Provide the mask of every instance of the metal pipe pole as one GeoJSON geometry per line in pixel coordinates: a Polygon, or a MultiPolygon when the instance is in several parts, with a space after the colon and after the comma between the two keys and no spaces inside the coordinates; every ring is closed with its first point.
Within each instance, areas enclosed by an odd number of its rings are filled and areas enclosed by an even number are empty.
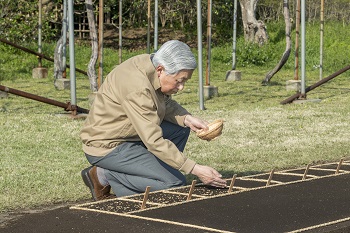
{"type": "Polygon", "coordinates": [[[147,13],[148,11],[147,16],[147,53],[150,54],[150,31],[151,15],[150,17],[151,11],[150,9],[151,5],[150,0],[148,0],[148,9],[147,13]]]}
{"type": "Polygon", "coordinates": [[[323,43],[324,27],[324,0],[321,0],[321,5],[320,22],[320,55],[320,80],[322,79],[323,73],[323,43]]]}
{"type": "MultiPolygon", "coordinates": [[[[42,0],[39,0],[39,11],[38,34],[38,53],[42,53],[42,0]]],[[[42,67],[42,61],[41,57],[38,57],[38,67],[42,67]]]]}
{"type": "Polygon", "coordinates": [[[119,3],[119,64],[123,63],[122,62],[122,0],[120,0],[119,3]]]}
{"type": "Polygon", "coordinates": [[[11,88],[1,85],[0,86],[0,90],[7,93],[15,94],[15,95],[30,99],[38,101],[44,103],[59,107],[63,108],[67,111],[77,111],[81,113],[89,113],[89,110],[76,106],[72,106],[71,103],[66,103],[60,102],[55,100],[40,96],[36,95],[26,92],[11,88]]]}
{"type": "Polygon", "coordinates": [[[72,105],[76,105],[76,78],[75,67],[75,63],[74,38],[74,5],[73,0],[69,0],[68,3],[68,8],[69,28],[69,43],[70,71],[70,85],[71,99],[71,103],[72,105]]]}
{"type": "Polygon", "coordinates": [[[204,93],[203,82],[203,77],[202,58],[202,29],[201,10],[201,0],[197,0],[197,26],[198,52],[198,66],[199,86],[199,96],[200,110],[205,110],[204,103],[204,96],[203,91],[204,93]]]}
{"type": "Polygon", "coordinates": [[[233,44],[232,61],[232,70],[235,70],[236,68],[236,45],[237,23],[237,0],[234,0],[234,4],[233,21],[233,44]]]}
{"type": "Polygon", "coordinates": [[[68,24],[67,15],[67,0],[64,0],[63,3],[63,14],[62,31],[63,34],[62,47],[63,45],[62,50],[63,55],[62,58],[62,64],[63,72],[62,74],[63,78],[66,78],[66,61],[67,51],[66,47],[67,43],[67,28],[68,24]]]}
{"type": "Polygon", "coordinates": [[[208,0],[207,25],[207,57],[206,74],[206,86],[209,86],[210,84],[210,73],[211,55],[211,26],[212,28],[211,21],[212,1],[210,0],[208,0]]]}
{"type": "Polygon", "coordinates": [[[305,0],[301,0],[301,77],[301,98],[306,98],[305,85],[306,80],[305,69],[305,50],[306,44],[305,46],[306,41],[305,34],[306,36],[305,19],[305,11],[306,9],[305,4],[305,0]]]}
{"type": "Polygon", "coordinates": [[[155,0],[155,8],[154,19],[155,17],[154,22],[154,51],[157,51],[158,49],[158,0],[155,0]]]}
{"type": "MultiPolygon", "coordinates": [[[[54,62],[54,59],[49,57],[45,55],[34,51],[19,45],[13,43],[5,39],[1,38],[0,37],[0,42],[2,42],[24,51],[32,54],[45,59],[49,61],[54,62]]],[[[87,75],[87,72],[80,69],[74,69],[77,71],[82,74],[87,75]]],[[[71,66],[67,65],[68,68],[71,68],[69,67],[71,66]]]]}
{"type": "MultiPolygon", "coordinates": [[[[350,70],[350,65],[347,65],[349,66],[342,68],[344,69],[339,70],[336,72],[323,79],[312,85],[306,88],[305,91],[308,92],[314,89],[331,80],[341,74],[348,70],[350,70]]],[[[281,104],[285,104],[293,102],[295,100],[300,97],[300,93],[297,93],[282,101],[281,100],[281,104]]]]}

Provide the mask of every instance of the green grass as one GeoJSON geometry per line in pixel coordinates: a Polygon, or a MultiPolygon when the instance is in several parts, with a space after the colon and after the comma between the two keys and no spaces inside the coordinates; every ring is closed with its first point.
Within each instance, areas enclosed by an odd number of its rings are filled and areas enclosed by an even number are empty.
{"type": "MultiPolygon", "coordinates": [[[[320,103],[291,104],[281,105],[281,101],[295,93],[285,89],[286,81],[294,78],[293,68],[284,68],[274,76],[270,85],[262,86],[261,81],[278,60],[270,62],[264,66],[238,66],[242,74],[242,81],[225,82],[225,75],[231,65],[229,60],[223,61],[222,51],[230,51],[229,45],[213,48],[213,60],[210,84],[219,88],[219,96],[204,101],[206,111],[199,110],[198,81],[197,70],[185,87],[184,91],[174,96],[176,100],[194,114],[209,121],[219,118],[226,120],[222,136],[211,142],[202,141],[191,133],[186,150],[187,155],[199,163],[212,166],[219,170],[225,177],[230,178],[235,173],[242,175],[269,171],[274,168],[281,169],[304,166],[310,163],[337,161],[344,157],[349,157],[350,145],[350,70],[320,87],[308,93],[307,99],[322,99],[320,103]]],[[[90,193],[81,180],[80,171],[89,165],[82,152],[79,134],[84,119],[73,119],[63,109],[53,106],[10,94],[7,98],[0,99],[0,191],[0,212],[24,208],[32,208],[53,203],[72,202],[90,199],[90,193]]],[[[6,51],[8,55],[0,54],[0,77],[4,77],[0,84],[63,102],[70,101],[70,90],[59,91],[53,87],[53,66],[49,63],[44,64],[49,70],[49,77],[45,79],[31,79],[31,72],[36,63],[36,59],[14,50],[6,51]],[[10,76],[17,77],[10,80],[10,76]],[[11,60],[6,59],[11,55],[11,60]]],[[[77,105],[89,109],[88,97],[90,93],[88,78],[77,73],[77,105]]],[[[76,68],[85,68],[89,58],[89,50],[84,47],[77,47],[76,68]]],[[[106,48],[105,65],[105,74],[118,62],[118,52],[106,48]]],[[[325,71],[326,76],[344,67],[344,61],[349,59],[344,50],[336,59],[342,61],[325,71]]],[[[319,80],[318,71],[311,68],[308,64],[306,86],[311,85],[319,80]]],[[[137,54],[124,51],[124,58],[137,54]]],[[[189,181],[195,177],[189,176],[189,181]]]]}

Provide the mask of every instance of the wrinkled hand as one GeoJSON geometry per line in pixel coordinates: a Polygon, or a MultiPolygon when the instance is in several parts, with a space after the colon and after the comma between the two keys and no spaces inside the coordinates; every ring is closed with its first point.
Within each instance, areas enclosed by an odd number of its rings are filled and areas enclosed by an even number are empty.
{"type": "Polygon", "coordinates": [[[208,122],[198,118],[191,115],[186,115],[184,122],[184,124],[188,127],[193,131],[196,132],[200,130],[208,130],[208,122]]]}
{"type": "Polygon", "coordinates": [[[214,169],[210,167],[197,164],[196,164],[193,169],[191,173],[194,175],[196,175],[203,183],[203,184],[221,188],[225,188],[227,186],[225,180],[221,179],[222,175],[214,169]]]}

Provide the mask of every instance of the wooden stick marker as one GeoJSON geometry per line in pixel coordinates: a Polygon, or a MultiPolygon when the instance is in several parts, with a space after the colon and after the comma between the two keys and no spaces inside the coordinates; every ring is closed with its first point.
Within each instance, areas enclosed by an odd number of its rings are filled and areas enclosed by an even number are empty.
{"type": "Polygon", "coordinates": [[[267,181],[266,186],[269,186],[271,182],[274,172],[274,169],[272,169],[270,173],[269,177],[267,181]]]}
{"type": "Polygon", "coordinates": [[[336,170],[335,174],[339,174],[339,171],[342,164],[344,160],[343,157],[339,162],[339,163],[336,170]]]}
{"type": "Polygon", "coordinates": [[[146,204],[150,190],[150,186],[147,186],[145,191],[143,201],[141,207],[141,209],[145,209],[146,204]]]}
{"type": "Polygon", "coordinates": [[[233,187],[237,176],[237,174],[234,174],[232,179],[230,183],[229,190],[228,188],[228,193],[232,192],[233,187]]]}
{"type": "Polygon", "coordinates": [[[308,164],[305,170],[304,174],[302,178],[302,180],[305,180],[307,176],[309,169],[311,165],[312,164],[308,164]]]}
{"type": "Polygon", "coordinates": [[[196,182],[196,180],[193,180],[192,183],[192,185],[191,185],[187,199],[187,201],[191,200],[192,195],[196,182]]]}

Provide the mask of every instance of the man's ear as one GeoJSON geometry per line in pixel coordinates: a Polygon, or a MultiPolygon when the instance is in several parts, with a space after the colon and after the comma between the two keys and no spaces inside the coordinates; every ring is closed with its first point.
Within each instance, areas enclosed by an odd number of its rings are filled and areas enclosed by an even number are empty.
{"type": "Polygon", "coordinates": [[[164,73],[164,67],[160,65],[159,64],[156,68],[156,71],[158,75],[158,78],[160,76],[163,71],[164,73]]]}

